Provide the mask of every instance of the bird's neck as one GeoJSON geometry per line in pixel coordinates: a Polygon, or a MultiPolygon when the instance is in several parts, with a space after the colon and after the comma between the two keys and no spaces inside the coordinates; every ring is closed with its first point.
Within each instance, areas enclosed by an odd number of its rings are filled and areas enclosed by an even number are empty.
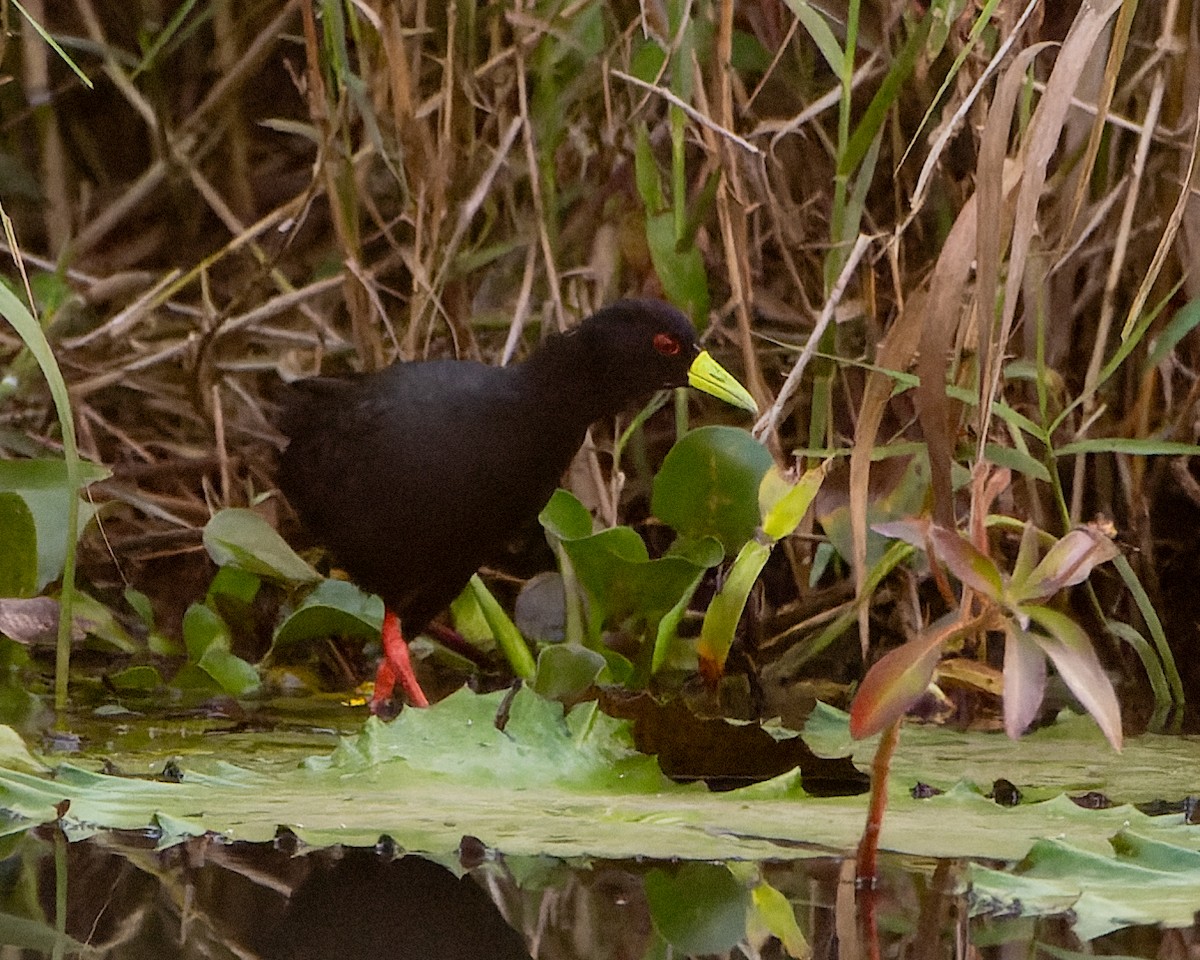
{"type": "Polygon", "coordinates": [[[625,405],[625,399],[612,396],[614,377],[590,347],[585,334],[574,331],[549,338],[520,367],[519,375],[530,385],[528,390],[548,419],[570,424],[581,433],[594,421],[617,414],[625,405]]]}

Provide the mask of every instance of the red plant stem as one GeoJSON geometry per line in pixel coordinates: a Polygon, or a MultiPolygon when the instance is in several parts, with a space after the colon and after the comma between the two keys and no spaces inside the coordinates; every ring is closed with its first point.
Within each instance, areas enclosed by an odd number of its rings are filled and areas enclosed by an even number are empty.
{"type": "Polygon", "coordinates": [[[869,889],[875,886],[877,879],[878,844],[887,803],[887,788],[891,760],[898,742],[901,721],[897,720],[882,734],[872,765],[870,802],[865,827],[857,850],[856,881],[860,889],[869,889]]]}

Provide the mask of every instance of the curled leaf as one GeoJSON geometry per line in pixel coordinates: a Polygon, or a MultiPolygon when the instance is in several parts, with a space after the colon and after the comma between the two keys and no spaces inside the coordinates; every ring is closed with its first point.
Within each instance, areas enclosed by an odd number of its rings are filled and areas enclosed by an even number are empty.
{"type": "Polygon", "coordinates": [[[1030,598],[1051,596],[1063,588],[1080,583],[1087,578],[1095,567],[1116,557],[1120,552],[1112,540],[1093,527],[1082,527],[1071,531],[1056,543],[1032,572],[1022,590],[1023,594],[1030,598]]]}

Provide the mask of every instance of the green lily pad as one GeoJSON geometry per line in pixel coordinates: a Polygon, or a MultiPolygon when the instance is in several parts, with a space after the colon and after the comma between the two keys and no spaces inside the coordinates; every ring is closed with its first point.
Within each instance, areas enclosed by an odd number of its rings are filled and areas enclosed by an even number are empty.
{"type": "MultiPolygon", "coordinates": [[[[717,794],[674,784],[662,775],[654,760],[633,750],[628,725],[601,715],[591,703],[566,712],[524,688],[513,697],[503,731],[494,725],[504,694],[478,696],[464,690],[425,710],[406,710],[389,725],[373,719],[330,754],[287,766],[249,749],[240,767],[222,761],[220,739],[204,738],[209,757],[184,759],[182,783],[167,783],[107,776],[73,765],[59,765],[52,777],[19,770],[0,770],[0,806],[12,812],[9,833],[54,820],[61,800],[71,801],[63,825],[73,838],[105,829],[159,829],[161,845],[207,830],[233,840],[267,841],[285,826],[307,843],[370,846],[386,833],[404,850],[450,857],[464,835],[473,835],[505,855],[726,860],[792,859],[854,851],[863,827],[867,797],[819,798],[806,795],[795,772],[750,788],[717,794]]],[[[1200,835],[1178,815],[1151,817],[1130,806],[1085,810],[1062,795],[1005,809],[964,783],[926,801],[910,796],[911,782],[899,776],[893,785],[880,848],[923,857],[968,857],[1017,862],[1040,840],[1055,838],[1084,849],[1107,851],[1109,839],[1124,830],[1189,851],[1200,851],[1200,835]]],[[[960,753],[985,753],[1005,738],[959,734],[960,753]]],[[[1020,770],[1020,756],[1009,755],[1009,774],[1020,770]]],[[[84,759],[99,770],[104,756],[84,759]]],[[[909,751],[903,736],[896,760],[909,751]]],[[[1137,749],[1139,738],[1131,740],[1125,755],[1137,749]]],[[[161,744],[164,761],[175,752],[161,744]]],[[[139,769],[162,769],[143,760],[139,769]]]]}

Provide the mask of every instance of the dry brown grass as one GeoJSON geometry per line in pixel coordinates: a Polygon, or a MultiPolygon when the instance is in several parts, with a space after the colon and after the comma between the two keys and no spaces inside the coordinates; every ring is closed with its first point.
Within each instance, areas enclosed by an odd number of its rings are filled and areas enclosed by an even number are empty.
{"type": "MultiPolygon", "coordinates": [[[[620,293],[659,292],[635,177],[636,129],[644,124],[665,182],[685,187],[712,299],[709,339],[769,405],[810,340],[812,362],[760,428],[777,449],[854,446],[847,490],[855,510],[857,584],[863,584],[870,448],[898,437],[922,438],[929,449],[936,515],[952,520],[951,463],[980,463],[990,442],[1058,467],[1050,484],[1021,476],[1004,510],[1055,530],[1102,513],[1116,520],[1153,599],[1194,637],[1190,595],[1176,597],[1199,546],[1200,488],[1184,461],[1140,458],[1114,448],[1058,461],[994,411],[999,398],[1047,430],[1056,445],[1093,438],[1197,440],[1198,352],[1191,334],[1146,365],[1152,342],[1196,295],[1200,213],[1194,194],[1200,61],[1192,2],[1001,3],[977,42],[970,36],[983,3],[967,3],[940,47],[926,38],[894,90],[884,80],[923,19],[922,3],[864,2],[855,69],[839,79],[781,0],[690,4],[695,52],[656,1],[607,3],[248,2],[169,5],[106,0],[27,4],[97,84],[91,92],[7,6],[16,33],[3,50],[0,194],[30,269],[60,274],[62,301],[43,311],[75,397],[82,451],[115,469],[106,531],[124,577],[148,576],[141,560],[178,549],[219,505],[247,503],[269,488],[270,389],[280,376],[448,352],[494,360],[523,352],[538,328],[556,328],[620,293]],[[650,36],[673,51],[651,83],[636,60],[650,36]],[[894,397],[892,377],[860,365],[921,372],[920,390],[894,397]],[[945,393],[949,380],[979,399],[969,406],[945,393]],[[179,11],[175,28],[152,19],[179,11]]],[[[17,386],[5,409],[8,447],[21,453],[23,434],[47,445],[43,388],[11,336],[0,334],[17,386]]],[[[797,551],[795,596],[804,597],[805,551],[797,551]]],[[[1136,622],[1127,599],[1105,612],[1136,622]]],[[[825,3],[836,26],[851,4],[825,3]]]]}

